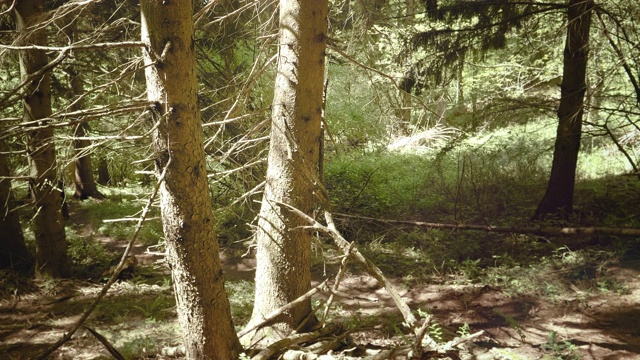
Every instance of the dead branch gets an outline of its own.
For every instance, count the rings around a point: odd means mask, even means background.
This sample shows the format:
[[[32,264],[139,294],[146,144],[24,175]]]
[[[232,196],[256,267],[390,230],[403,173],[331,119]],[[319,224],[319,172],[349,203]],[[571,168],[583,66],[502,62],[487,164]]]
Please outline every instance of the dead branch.
[[[341,265],[337,274],[335,278],[334,284],[331,290],[331,293],[325,305],[325,309],[321,318],[320,324],[324,324],[329,312],[333,301],[335,296],[334,294],[338,292],[338,289],[346,270],[347,261],[349,258],[354,245],[354,243],[351,243],[348,248],[345,252],[345,255],[341,261]]]
[[[445,352],[452,349],[457,346],[464,343],[472,340],[484,334],[484,330],[482,330],[475,333],[467,335],[467,336],[461,338],[457,338],[448,342],[440,347],[439,352]]]
[[[318,338],[323,337],[335,332],[339,329],[339,326],[335,324],[330,324],[314,332],[295,334],[288,338],[283,339],[272,344],[259,353],[259,354],[252,358],[252,360],[265,360],[278,353],[295,345],[312,341]]]
[[[0,108],[4,108],[6,102],[12,98],[17,92],[35,79],[41,76],[59,64],[69,55],[69,51],[63,51],[53,60],[41,68],[37,71],[33,73],[28,75],[20,84],[10,91],[2,98],[0,100]]]
[[[118,264],[108,280],[94,301],[79,319],[70,328],[61,339],[38,355],[35,359],[40,360],[45,359],[65,343],[70,340],[75,333],[85,322],[92,313],[121,273],[128,264],[127,260],[132,247],[142,227],[144,221],[149,211],[161,185],[166,175],[168,167],[171,163],[171,159],[169,159],[158,180],[155,187],[144,208],[138,222],[131,239],[127,245],[121,258]]]
[[[125,360],[125,358],[105,337],[96,331],[94,329],[87,326],[82,326],[87,330],[95,337],[99,340],[112,356],[117,360]]]
[[[405,325],[417,334],[417,319],[407,304],[402,298],[391,282],[387,279],[379,268],[365,258],[355,247],[349,251],[349,249],[352,245],[339,233],[333,221],[331,214],[325,211],[325,218],[328,225],[324,226],[314,219],[301,211],[287,204],[279,202],[277,204],[288,209],[308,222],[312,228],[325,233],[332,237],[339,248],[345,253],[350,253],[350,256],[364,267],[379,283],[383,285],[400,311],[405,321]],[[423,334],[424,338],[430,343],[435,343],[427,334]],[[428,323],[430,320],[430,316],[423,320]]]
[[[111,106],[100,107],[95,109],[88,109],[55,115],[48,118],[44,118],[33,121],[23,122],[12,127],[0,133],[0,140],[10,137],[37,130],[42,130],[48,128],[57,128],[71,126],[90,121],[91,119],[100,118],[107,116],[114,116],[137,111],[149,109],[152,103],[144,101],[115,107]],[[74,118],[74,120],[65,121],[53,123],[51,121],[58,118]]]
[[[17,50],[38,50],[62,52],[79,51],[89,51],[113,49],[144,47],[144,43],[139,41],[122,41],[124,42],[106,43],[101,43],[81,45],[57,46],[49,46],[31,45],[21,46],[0,44],[0,49]]]
[[[456,224],[436,223],[413,221],[374,218],[370,217],[336,213],[335,215],[342,218],[377,222],[390,224],[394,224],[423,227],[438,229],[467,230],[507,233],[529,234],[543,236],[574,236],[597,235],[632,236],[640,236],[640,229],[620,228],[592,227],[546,227],[542,226],[538,227],[504,227],[488,225]]]
[[[310,290],[306,293],[289,303],[273,311],[264,317],[262,321],[244,329],[238,333],[238,337],[241,338],[251,332],[265,325],[286,311],[307,300],[312,296],[326,287],[328,280],[325,280],[320,284]]]
[[[138,221],[139,223],[140,219],[138,218],[120,218],[116,219],[105,219],[101,221],[105,223],[125,222],[129,222]],[[147,218],[143,221],[150,221],[162,219],[159,217],[153,217],[151,218]]]

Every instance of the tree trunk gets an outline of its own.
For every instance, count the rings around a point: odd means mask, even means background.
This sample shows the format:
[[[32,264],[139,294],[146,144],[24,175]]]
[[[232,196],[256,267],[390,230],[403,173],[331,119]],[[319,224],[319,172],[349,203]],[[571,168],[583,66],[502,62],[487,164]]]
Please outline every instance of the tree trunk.
[[[98,191],[93,172],[92,158],[88,151],[91,146],[91,140],[77,139],[74,142],[74,149],[76,150],[75,169],[75,188],[74,197],[83,200],[90,197],[98,199],[104,198],[104,195]],[[85,137],[90,126],[84,122],[77,125],[74,132],[74,137],[78,138]]]
[[[415,78],[414,80],[412,69],[409,69],[405,74],[401,81],[399,85],[401,101],[401,108],[399,112],[398,117],[400,121],[400,125],[399,127],[402,135],[410,135],[409,127],[411,123],[412,113],[412,97],[411,92],[415,84]]]
[[[24,273],[30,270],[32,263],[31,256],[26,247],[22,230],[17,213],[12,211],[13,207],[13,195],[11,191],[11,181],[7,179],[10,175],[5,152],[7,149],[6,140],[0,140],[0,269],[10,269],[19,272]]]
[[[34,226],[36,249],[36,276],[58,278],[68,274],[67,244],[62,213],[62,198],[57,187],[57,178],[56,157],[52,128],[42,128],[28,133],[27,148],[31,170],[30,188],[36,211]],[[23,121],[32,123],[38,126],[46,125],[49,120],[36,120],[48,118],[51,114],[50,76],[47,71],[31,81],[25,88],[23,102],[24,113]],[[43,0],[24,0],[16,3],[17,29],[21,34],[21,45],[46,45],[46,33],[44,27],[34,28],[33,25],[40,25],[38,17],[43,13]],[[41,50],[22,50],[20,54],[20,66],[23,79],[43,68],[47,63],[46,53]]]
[[[545,194],[536,211],[534,218],[543,218],[548,215],[560,215],[566,217],[573,211],[573,201],[575,182],[575,175],[581,136],[584,97],[586,89],[586,71],[588,56],[589,35],[592,10],[594,6],[593,0],[569,0],[567,35],[564,53],[563,78],[561,86],[561,98],[558,112],[559,122],[550,177]]]
[[[99,157],[98,168],[98,181],[97,179],[98,184],[105,186],[110,184],[110,177],[107,159],[104,157]]]
[[[312,214],[317,202],[314,194],[318,180],[318,169],[320,145],[323,90],[324,62],[326,43],[328,1],[280,0],[279,54],[272,112],[271,136],[265,189],[256,233],[257,249],[256,288],[254,308],[250,324],[261,322],[265,315],[306,293],[310,289],[311,230],[300,228],[307,224],[296,215],[278,206],[276,202],[286,203],[308,214]],[[279,317],[267,327],[260,330],[258,335],[267,343],[285,336],[298,327],[311,311],[310,301],[305,301]]]
[[[237,359],[241,349],[231,318],[230,307],[224,288],[223,274],[219,257],[219,249],[214,230],[214,221],[207,179],[200,114],[197,102],[197,85],[193,36],[192,1],[179,2],[156,0],[142,0],[141,5],[142,41],[146,43],[144,54],[148,99],[157,103],[153,111],[160,124],[154,134],[155,163],[158,176],[166,169],[166,174],[160,189],[160,204],[167,251],[167,260],[170,265],[177,303],[178,316],[183,335],[188,359]]]
[[[84,139],[74,139],[75,159],[75,188],[74,197],[83,200],[91,197],[100,199],[104,197],[98,190],[93,174],[93,167],[90,153],[91,141]],[[84,108],[84,101],[81,99],[84,94],[84,89],[82,76],[76,69],[76,64],[71,64],[64,70],[68,74],[71,93],[78,99],[74,99],[69,111],[80,110]],[[73,18],[68,18],[68,22],[62,25],[66,36],[73,41],[75,36],[76,24]],[[74,137],[77,138],[85,137],[89,129],[88,123],[83,122],[76,125],[74,132]]]

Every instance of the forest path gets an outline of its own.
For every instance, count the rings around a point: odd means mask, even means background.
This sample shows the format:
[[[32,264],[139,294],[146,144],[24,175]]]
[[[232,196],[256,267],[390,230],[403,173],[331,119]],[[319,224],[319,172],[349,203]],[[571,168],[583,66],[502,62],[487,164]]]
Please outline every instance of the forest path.
[[[499,287],[477,284],[431,284],[414,281],[410,285],[398,278],[389,278],[413,311],[421,310],[433,314],[443,340],[451,340],[466,323],[471,334],[483,329],[486,333],[473,344],[469,344],[463,352],[470,359],[585,359],[602,360],[640,359],[640,259],[611,266],[606,269],[607,279],[616,284],[624,284],[624,288],[616,291],[583,291],[574,286],[568,291],[554,296],[516,295],[509,294]],[[352,296],[348,298],[336,298],[332,318],[360,328],[352,333],[355,342],[362,346],[387,347],[404,344],[411,336],[400,334],[408,331],[402,327],[402,317],[386,290],[371,276],[357,269],[351,269],[341,283],[340,291]],[[228,258],[222,257],[228,281],[252,279],[255,263],[252,257]],[[339,266],[333,264],[318,264],[313,267],[312,282],[314,286],[329,277],[331,285]],[[548,343],[552,333],[556,334],[554,343]]]
[[[435,330],[445,340],[451,339],[467,323],[469,333],[484,330],[485,334],[460,352],[460,358],[484,360],[493,359],[640,359],[640,259],[608,266],[604,271],[615,284],[624,284],[624,289],[607,291],[583,291],[577,288],[553,296],[513,295],[498,287],[469,283],[462,279],[428,282],[422,280],[402,281],[400,274],[386,274],[413,310],[427,311],[434,315]],[[102,287],[100,282],[72,279],[57,283],[29,282],[15,285],[17,292],[3,295],[0,301],[0,359],[30,359],[36,353],[59,339],[72,323],[76,321]],[[172,291],[170,285],[161,283],[168,273],[161,253],[139,243],[131,250],[138,260],[139,280],[116,282],[88,325],[99,330],[121,349],[127,346],[123,339],[129,337],[151,349],[155,343],[169,344],[177,340],[164,337],[161,329],[175,327],[175,309],[171,310]],[[387,292],[370,276],[358,268],[350,267],[339,288],[350,297],[336,299],[330,320],[339,320],[357,329],[352,334],[354,342],[367,348],[392,347],[410,342],[412,338],[402,326],[402,318]],[[109,359],[108,355],[100,343],[85,331],[80,331],[74,338],[53,355],[52,359]],[[242,256],[239,249],[222,248],[220,256],[228,283],[252,282],[255,275],[255,260],[252,255]],[[81,236],[90,236],[121,254],[127,242],[96,234],[85,213],[72,214],[73,224]],[[332,282],[338,269],[336,264],[316,263],[313,267],[313,286],[328,278]],[[144,276],[154,276],[155,285],[145,283]],[[548,344],[549,334],[557,333],[555,344]],[[156,353],[149,353],[155,359],[166,359]]]

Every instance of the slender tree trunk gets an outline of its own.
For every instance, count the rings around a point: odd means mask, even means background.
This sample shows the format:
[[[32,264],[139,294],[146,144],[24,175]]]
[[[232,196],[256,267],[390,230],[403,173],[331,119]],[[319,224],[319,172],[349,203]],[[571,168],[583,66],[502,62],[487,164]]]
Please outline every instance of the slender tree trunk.
[[[586,72],[589,48],[588,49],[592,10],[594,6],[593,0],[569,0],[567,35],[564,53],[563,78],[561,86],[561,98],[558,113],[559,122],[550,177],[546,192],[537,209],[534,218],[542,218],[551,214],[567,216],[573,211],[573,201],[575,182],[575,175],[580,144],[583,112],[584,108],[584,97],[586,90]]]
[[[107,159],[104,157],[99,157],[98,166],[98,178],[97,183],[104,186],[109,185],[111,181],[109,171]]]
[[[400,90],[401,104],[401,108],[399,112],[400,125],[400,129],[403,135],[409,135],[409,125],[411,124],[412,112],[412,101],[411,92],[415,84],[415,80],[412,73],[411,69],[406,72],[399,85]]]
[[[99,199],[105,197],[98,191],[93,172],[92,159],[90,153],[91,141],[84,139],[74,139],[75,159],[75,188],[74,197],[83,200],[91,197]],[[65,70],[68,75],[72,94],[77,97],[69,110],[80,110],[84,108],[84,102],[81,97],[84,95],[84,89],[82,75],[78,72],[75,64],[70,64]],[[66,36],[73,41],[75,36],[75,31],[77,26],[74,19],[69,19],[69,23],[63,25]],[[74,132],[74,137],[81,138],[87,135],[89,128],[89,123],[83,122],[76,125]]]
[[[197,82],[195,69],[194,36],[191,1],[142,0],[141,5],[142,41],[146,43],[144,54],[148,99],[157,103],[153,111],[160,124],[154,135],[155,161],[158,175],[166,169],[166,175],[160,189],[162,218],[167,250],[167,260],[170,265],[177,303],[178,316],[184,339],[188,359],[237,359],[241,349],[231,318],[230,307],[224,288],[223,272],[219,258],[219,249],[214,230],[214,222],[207,179],[200,114],[197,102]]]
[[[267,314],[304,294],[310,289],[311,230],[300,228],[307,224],[296,215],[278,206],[276,202],[287,203],[307,214],[312,214],[317,202],[314,192],[318,181],[318,167],[320,146],[324,67],[327,25],[328,0],[280,0],[279,54],[272,114],[271,137],[265,188],[256,234],[257,248],[256,288],[254,308],[250,324],[261,322]],[[258,333],[267,342],[281,338],[300,326],[302,321],[311,313],[310,300],[292,308]]]
[[[5,151],[7,151],[6,140],[0,140],[0,269],[9,269],[24,273],[30,270],[32,263],[32,258],[26,247],[22,230],[17,213],[12,211],[14,202],[13,195],[11,191],[11,181],[5,177],[10,177],[10,172],[8,166]]]
[[[53,139],[53,129],[45,128],[31,131],[28,135],[27,148],[31,170],[30,188],[36,211],[34,222],[36,249],[36,276],[58,278],[68,274],[67,244],[62,213],[62,198],[57,187],[56,155]],[[22,120],[41,126],[47,124],[47,120],[37,120],[49,118],[51,113],[50,74],[46,72],[32,80],[25,90],[23,101],[24,115]],[[17,29],[21,34],[21,44],[46,45],[46,33],[44,28],[35,28],[40,24],[38,18],[43,12],[43,0],[23,0],[16,3]],[[20,54],[20,66],[23,79],[43,68],[47,63],[46,53],[41,50],[22,50]]]
[[[75,188],[74,197],[83,200],[90,197],[98,199],[104,198],[103,194],[98,191],[93,172],[93,168],[91,155],[87,152],[91,145],[91,140],[77,139],[74,142],[74,147],[76,151],[75,168]],[[87,136],[89,125],[84,122],[77,125],[74,132],[74,137],[79,138]]]

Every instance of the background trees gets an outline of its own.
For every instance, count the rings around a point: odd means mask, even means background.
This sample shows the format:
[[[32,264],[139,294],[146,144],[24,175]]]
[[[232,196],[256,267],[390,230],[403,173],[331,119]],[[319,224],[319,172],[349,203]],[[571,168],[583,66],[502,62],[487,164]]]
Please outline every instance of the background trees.
[[[156,176],[167,170],[161,201],[153,209],[157,214],[145,226],[142,241],[156,256],[167,248],[174,278],[153,281],[174,286],[190,354],[211,353],[210,343],[232,358],[239,351],[222,286],[215,231],[228,265],[248,249],[258,249],[256,284],[233,281],[227,289],[235,302],[231,309],[237,326],[260,324],[266,314],[309,290],[312,268],[319,272],[327,246],[320,234],[312,247],[312,232],[279,203],[289,204],[310,215],[319,206],[344,214],[418,221],[528,227],[547,224],[544,219],[530,223],[531,213],[574,211],[560,221],[566,225],[638,227],[636,185],[622,174],[638,172],[638,29],[633,20],[640,10],[636,1],[606,1],[594,4],[591,29],[578,31],[583,42],[589,34],[590,52],[576,44],[579,66],[566,64],[568,70],[580,69],[576,77],[563,74],[564,43],[582,21],[567,21],[568,11],[589,2],[571,2],[344,0],[329,2],[328,23],[303,20],[308,9],[323,19],[326,2],[285,1],[279,11],[277,1],[223,1],[195,3],[196,8],[167,13],[195,26],[175,38],[161,29],[150,33],[146,64],[140,54],[140,24],[156,26],[163,20],[142,19],[135,2],[51,2],[46,4],[36,30],[46,32],[48,45],[17,49],[14,17],[3,13],[2,28],[0,189],[4,225],[13,226],[11,255],[0,260],[5,269],[35,250],[40,209],[25,199],[29,167],[25,160],[33,123],[23,117],[21,99],[35,91],[18,87],[18,51],[46,54],[52,93],[51,110],[37,130],[56,132],[41,144],[55,147],[56,160],[46,168],[57,172],[45,184],[75,183],[77,197],[90,197],[93,171],[82,163],[91,154],[111,178],[95,188],[108,196],[102,202],[70,200],[71,218],[66,230],[73,276],[99,281],[112,255],[101,244],[130,237],[131,223]],[[507,286],[536,277],[509,278],[531,266],[574,260],[580,250],[555,237],[543,242],[531,235],[475,234],[393,226],[336,215],[338,226],[349,240],[355,239],[365,255],[410,286],[463,273],[467,282],[480,281],[481,273],[496,274],[491,286]],[[565,111],[572,95],[582,109],[582,121],[572,121],[571,166],[554,166],[553,145],[564,138],[558,134],[558,113],[578,115],[577,108]],[[312,302],[307,300],[258,332],[271,340],[288,335],[312,312]],[[562,194],[575,203],[547,206],[556,182],[546,177],[556,169],[565,170]],[[320,116],[323,77],[327,79],[324,162],[320,163]],[[173,295],[138,307],[151,314],[159,308],[170,318]],[[614,237],[581,238],[580,247],[618,244]],[[144,283],[162,268],[135,272],[135,282]],[[316,171],[322,164],[326,170],[327,202]],[[637,251],[632,241],[610,259]],[[166,345],[181,332],[170,329],[159,344]],[[212,318],[223,319],[220,330],[210,331]],[[26,247],[14,221],[20,216]],[[598,271],[580,268],[580,280]],[[189,47],[186,33],[193,32],[193,53]],[[155,9],[154,2],[143,2],[143,9]],[[553,293],[555,284],[536,293]],[[607,282],[597,277],[594,287]],[[594,261],[584,254],[584,265]],[[220,337],[204,340],[210,332]],[[1,1],[4,11],[12,5]]]
[[[555,145],[553,161],[550,178],[546,192],[535,213],[535,217],[539,217],[549,214],[569,214],[573,212],[573,198],[575,183],[575,175],[582,128],[582,117],[584,110],[584,97],[587,90],[586,81],[586,75],[589,50],[589,38],[594,2],[581,0],[568,2],[567,21],[567,35],[564,56],[560,103],[558,111],[559,122]]]
[[[36,248],[35,261],[36,276],[58,278],[68,274],[67,246],[62,211],[62,199],[58,183],[55,145],[53,141],[53,128],[50,127],[51,103],[50,75],[46,68],[48,61],[44,51],[37,49],[21,50],[20,57],[20,69],[22,80],[29,83],[25,86],[23,102],[23,121],[28,129],[27,151],[31,169],[31,176],[29,186],[36,209],[34,228]],[[42,26],[40,19],[44,10],[44,2],[36,0],[16,3],[16,23],[22,45],[35,45],[46,46],[46,28]]]

